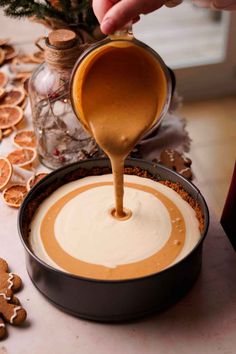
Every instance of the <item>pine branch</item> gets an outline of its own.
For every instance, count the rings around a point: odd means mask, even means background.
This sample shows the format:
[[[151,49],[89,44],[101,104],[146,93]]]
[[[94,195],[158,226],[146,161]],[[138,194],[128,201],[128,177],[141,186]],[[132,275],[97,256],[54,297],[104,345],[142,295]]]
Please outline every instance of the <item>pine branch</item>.
[[[32,3],[34,1],[22,1],[13,0],[9,1],[0,1],[0,5],[1,7],[3,2],[7,3],[5,6],[4,13],[8,16],[14,17],[31,16],[32,12],[32,7],[31,9]]]
[[[86,23],[88,27],[93,29],[93,28],[99,24],[98,20],[97,19],[94,14],[93,10],[91,6],[88,6],[87,10],[84,17],[84,22]]]
[[[62,10],[63,11],[67,13],[70,13],[72,9],[71,6],[71,1],[69,0],[61,0],[59,1],[61,6]]]
[[[5,0],[0,0],[0,7],[4,7],[4,12],[7,16],[16,17],[23,17],[30,16],[34,15],[41,19],[45,17],[49,17],[51,18],[58,19],[67,23],[67,19],[64,13],[64,12],[58,10],[48,4],[38,3],[36,1],[32,0],[11,0],[6,2]]]
[[[58,19],[67,22],[66,19],[66,18],[65,14],[61,11],[58,10],[51,6],[47,5],[40,4],[34,1],[33,0],[32,8],[36,16],[41,19],[47,17]]]
[[[79,24],[83,23],[83,24],[89,28],[89,32],[92,32],[92,30],[98,23],[97,19],[94,14],[93,11],[91,2],[93,1],[89,0],[81,0],[79,6],[78,4],[78,9],[76,21]]]
[[[58,8],[53,6],[50,0],[44,0],[44,2],[36,0],[0,0],[0,5],[3,9],[5,14],[8,16],[17,18],[26,17],[30,17],[34,16],[40,19],[51,18],[62,22],[66,25],[73,25],[78,27],[83,28],[88,32],[92,33],[93,29],[98,23],[96,18],[92,11],[91,0],[59,0],[59,4]]]
[[[67,23],[73,23],[73,12],[71,4],[71,1],[69,0],[59,0],[60,6],[61,6],[61,10],[64,14],[66,18]]]
[[[0,5],[1,7],[5,6],[9,4],[9,0],[0,0]]]

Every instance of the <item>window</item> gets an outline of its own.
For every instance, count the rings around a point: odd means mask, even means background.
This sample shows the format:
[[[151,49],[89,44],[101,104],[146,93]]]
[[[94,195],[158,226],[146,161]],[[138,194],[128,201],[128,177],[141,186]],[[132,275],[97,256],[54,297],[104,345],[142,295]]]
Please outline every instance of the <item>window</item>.
[[[146,16],[142,16],[141,21],[135,25],[134,30],[135,36],[149,45],[160,54],[167,65],[174,69],[177,77],[178,89],[185,99],[191,99],[208,98],[226,94],[236,93],[236,12],[223,12],[215,11],[199,8],[193,5],[191,1],[186,1],[175,9],[170,9],[165,7]]]

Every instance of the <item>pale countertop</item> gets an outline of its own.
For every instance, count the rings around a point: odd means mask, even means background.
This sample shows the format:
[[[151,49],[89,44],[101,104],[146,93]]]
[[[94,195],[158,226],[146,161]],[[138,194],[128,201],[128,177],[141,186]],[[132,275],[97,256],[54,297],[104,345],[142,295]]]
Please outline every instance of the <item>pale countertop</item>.
[[[184,299],[166,311],[135,322],[123,324],[101,324],[78,319],[62,312],[49,303],[33,286],[27,274],[25,267],[24,250],[18,235],[16,222],[17,216],[17,211],[5,206],[0,200],[0,239],[1,243],[0,256],[7,259],[12,270],[22,277],[24,284],[24,289],[17,294],[28,313],[28,320],[23,328],[8,326],[9,337],[0,343],[0,354],[70,354],[74,353],[89,354],[144,354],[197,354],[201,353],[208,354],[235,354],[236,342],[236,283],[235,279],[236,261],[236,256],[220,226],[212,214],[211,219],[211,226],[204,244],[203,263],[202,271],[195,285]]]
[[[82,320],[64,313],[53,306],[35,289],[28,276],[25,267],[24,250],[17,232],[17,210],[5,206],[0,197],[0,257],[6,258],[12,271],[20,275],[24,284],[24,289],[17,294],[28,313],[27,322],[23,328],[8,326],[8,338],[0,342],[0,354],[70,354],[74,353],[85,354],[153,354],[217,354],[235,354],[236,342],[236,255],[215,216],[211,212],[211,223],[208,235],[204,243],[203,262],[202,271],[196,283],[186,297],[169,309],[161,313],[135,322],[123,324],[101,324]],[[30,38],[34,39],[43,32],[37,24],[32,31],[27,22],[17,26],[17,32],[9,19],[3,19],[0,13],[1,37],[5,37],[14,33],[14,40],[27,44]],[[16,38],[18,32],[20,37]]]

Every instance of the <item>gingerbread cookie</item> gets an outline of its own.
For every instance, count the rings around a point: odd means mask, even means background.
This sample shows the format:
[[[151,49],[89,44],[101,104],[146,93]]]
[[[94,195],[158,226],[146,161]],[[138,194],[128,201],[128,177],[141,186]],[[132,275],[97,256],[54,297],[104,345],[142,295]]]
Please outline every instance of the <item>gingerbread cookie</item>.
[[[166,149],[161,152],[159,162],[163,165],[177,172],[187,179],[191,180],[192,178],[192,172],[190,167],[192,163],[190,159],[186,157],[182,154],[175,150],[170,149]]]
[[[0,317],[0,340],[5,337],[6,333],[6,327],[4,322]]]
[[[6,261],[0,258],[0,340],[5,337],[6,333],[6,329],[5,322],[7,322],[13,325],[19,325],[25,321],[27,315],[25,310],[22,307],[18,298],[14,295],[13,291],[17,291],[21,288],[22,284],[21,279],[16,275],[8,272],[8,265]]]
[[[4,259],[0,258],[0,291],[2,291],[5,289],[9,289],[15,292],[21,289],[22,283],[20,277],[12,273],[8,273],[8,265],[6,261]]]

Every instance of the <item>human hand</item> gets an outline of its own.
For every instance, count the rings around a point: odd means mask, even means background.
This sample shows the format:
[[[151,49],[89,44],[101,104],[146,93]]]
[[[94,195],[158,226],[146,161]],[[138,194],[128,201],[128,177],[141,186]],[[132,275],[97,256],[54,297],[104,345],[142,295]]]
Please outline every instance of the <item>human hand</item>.
[[[154,11],[160,8],[164,5],[169,7],[173,7],[178,5],[184,0],[115,0],[93,0],[93,6],[94,12],[98,19],[101,24],[101,28],[102,32],[106,34],[110,34],[123,27],[128,23],[132,21],[133,23],[138,21],[141,14],[146,14]],[[199,6],[204,7],[221,10],[236,10],[236,0],[193,0],[193,4],[194,3]]]
[[[171,7],[181,4],[182,0],[131,0],[93,0],[93,6],[94,12],[98,19],[101,24],[101,31],[106,34],[110,34],[121,28],[127,24],[132,21],[133,23],[138,21],[141,14],[146,14],[158,9],[164,5]]]
[[[236,10],[236,0],[193,0],[193,4],[194,3],[198,6],[208,8],[220,10],[227,10],[231,11],[232,10]]]

